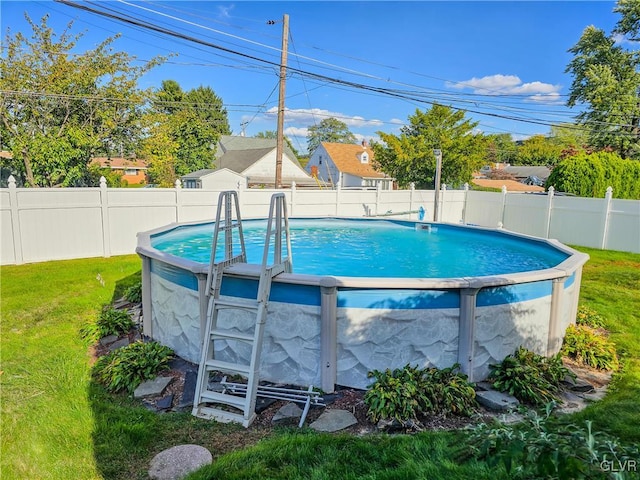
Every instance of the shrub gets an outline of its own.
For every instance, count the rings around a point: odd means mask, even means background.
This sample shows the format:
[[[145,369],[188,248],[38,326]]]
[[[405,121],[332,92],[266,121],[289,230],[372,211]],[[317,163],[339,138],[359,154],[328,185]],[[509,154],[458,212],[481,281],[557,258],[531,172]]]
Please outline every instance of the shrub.
[[[138,341],[109,353],[98,360],[94,368],[94,373],[96,377],[105,387],[109,391],[115,393],[125,390],[132,393],[142,381],[155,378],[158,373],[169,368],[169,362],[173,356],[173,350],[156,342],[145,342]]]
[[[82,337],[91,341],[95,342],[104,337],[110,335],[119,335],[130,331],[135,326],[129,314],[125,311],[115,309],[112,307],[104,307],[96,322],[91,322],[82,327],[81,332]]]
[[[630,461],[635,462],[640,453],[637,447],[621,445],[616,439],[599,432],[594,432],[590,421],[585,422],[584,426],[573,424],[553,426],[549,419],[554,404],[548,404],[545,415],[540,416],[534,411],[529,411],[524,422],[516,425],[492,425],[482,424],[474,428],[469,438],[469,448],[462,450],[461,457],[471,457],[485,461],[492,468],[502,463],[505,467],[509,478],[522,479],[570,478],[575,479],[608,478],[626,478],[624,472],[610,473],[611,466],[618,468]]]
[[[405,424],[408,420],[416,420],[418,416],[430,413],[451,413],[461,415],[470,415],[476,405],[474,388],[467,380],[466,375],[458,372],[459,363],[452,367],[443,369],[431,368],[421,369],[407,365],[403,368],[393,370],[387,369],[383,372],[376,370],[369,372],[368,377],[377,379],[365,394],[364,401],[368,408],[368,416],[375,422],[381,419],[393,419]]]
[[[567,328],[561,353],[581,363],[598,369],[610,371],[617,369],[619,365],[614,344],[610,342],[601,334],[595,329],[585,325],[571,325]]]
[[[593,309],[587,306],[581,305],[578,310],[576,318],[576,323],[579,325],[584,325],[588,326],[592,328],[604,328],[604,318]]]
[[[135,284],[127,288],[124,293],[124,297],[131,303],[138,303],[142,302],[142,282],[140,281]]]
[[[376,370],[368,373],[368,377],[376,380],[364,396],[364,401],[368,408],[368,415],[374,423],[382,419],[394,419],[400,422],[416,419],[419,412],[423,410],[424,406],[428,400],[422,392],[423,373],[420,369],[407,366],[402,369],[387,369],[383,372]]]
[[[574,374],[562,364],[562,358],[560,354],[549,358],[538,355],[520,346],[513,354],[508,356],[500,363],[496,365],[490,365],[490,374],[488,378],[496,389],[514,396],[522,402],[534,405],[542,405],[557,399],[556,394],[559,390],[560,382],[568,375],[576,378]]]

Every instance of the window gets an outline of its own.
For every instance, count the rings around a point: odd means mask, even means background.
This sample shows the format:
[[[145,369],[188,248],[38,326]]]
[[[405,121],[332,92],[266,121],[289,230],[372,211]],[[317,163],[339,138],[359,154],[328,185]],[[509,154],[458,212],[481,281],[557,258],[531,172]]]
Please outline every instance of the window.
[[[368,163],[369,159],[368,153],[364,152],[363,152],[360,157],[360,161],[365,164]]]
[[[137,170],[135,169],[125,169],[125,175],[132,176],[136,176],[137,174]]]

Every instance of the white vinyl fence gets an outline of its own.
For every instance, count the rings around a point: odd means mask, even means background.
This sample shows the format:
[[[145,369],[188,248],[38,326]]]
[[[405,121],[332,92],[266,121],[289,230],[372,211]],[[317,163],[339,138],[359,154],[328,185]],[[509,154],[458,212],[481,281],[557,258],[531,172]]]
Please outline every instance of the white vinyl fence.
[[[0,189],[0,264],[4,265],[65,259],[131,254],[135,252],[137,233],[173,223],[210,220],[214,218],[219,191],[180,188],[179,182],[173,189],[132,189],[108,188],[103,181],[100,187],[82,188],[17,188],[11,178],[8,187]],[[440,192],[438,221],[496,227],[540,237],[553,238],[567,244],[640,253],[640,201],[611,199],[611,190],[604,199],[556,196],[552,191],[546,195],[449,190],[445,188]],[[369,217],[418,220],[420,208],[425,210],[424,221],[433,221],[434,191],[416,190],[353,190],[349,189],[321,190],[297,189],[286,190],[290,217]],[[257,218],[267,216],[270,197],[276,191],[269,189],[249,189],[238,192],[243,218]]]

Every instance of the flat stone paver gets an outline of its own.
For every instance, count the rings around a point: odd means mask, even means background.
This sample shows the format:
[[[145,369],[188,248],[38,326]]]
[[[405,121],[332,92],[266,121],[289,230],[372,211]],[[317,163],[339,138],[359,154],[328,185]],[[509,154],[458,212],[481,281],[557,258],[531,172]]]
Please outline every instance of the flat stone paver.
[[[165,388],[170,384],[174,377],[156,377],[155,379],[146,381],[142,383],[135,389],[134,394],[134,398],[142,398],[147,396],[158,395],[162,394]]]
[[[476,398],[479,403],[489,409],[494,411],[501,412],[508,411],[514,409],[519,405],[519,401],[514,397],[505,393],[500,392],[493,390],[481,391],[476,392]]]
[[[303,412],[301,408],[294,403],[288,403],[279,409],[274,416],[271,423],[275,425],[281,425],[298,424]]]
[[[310,426],[313,430],[324,432],[335,432],[349,427],[358,423],[354,415],[347,411],[343,410],[339,410],[327,410],[314,422]]]
[[[186,444],[188,445],[179,445],[163,451],[156,455],[151,461],[148,473],[151,480],[179,480],[188,474],[212,462],[212,455],[207,449],[198,445]]]

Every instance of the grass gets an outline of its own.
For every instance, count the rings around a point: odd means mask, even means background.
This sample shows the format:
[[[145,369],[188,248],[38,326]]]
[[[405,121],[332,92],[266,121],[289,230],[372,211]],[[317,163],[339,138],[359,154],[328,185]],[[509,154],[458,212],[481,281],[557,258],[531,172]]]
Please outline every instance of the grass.
[[[79,330],[86,321],[97,318],[103,305],[111,301],[139,278],[140,260],[136,256],[90,259],[1,267],[0,272],[0,298],[2,339],[0,391],[2,422],[0,477],[4,479],[146,479],[149,462],[157,452],[180,443],[197,443],[212,451],[217,461],[191,478],[290,478],[294,479],[355,478],[379,479],[422,478],[505,478],[501,471],[490,472],[484,464],[456,462],[454,452],[461,442],[460,433],[428,432],[411,436],[373,436],[363,438],[292,431],[270,433],[195,419],[189,413],[153,414],[125,396],[111,396],[91,381],[91,361],[87,344],[80,339]],[[592,256],[584,269],[580,301],[604,316],[613,341],[623,354],[623,369],[615,378],[607,398],[564,420],[582,423],[589,418],[598,430],[604,430],[629,443],[640,443],[640,316],[640,255],[581,249]]]

